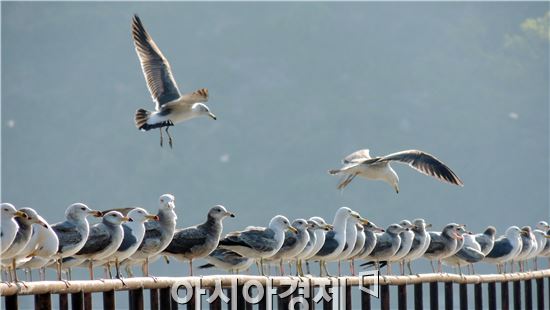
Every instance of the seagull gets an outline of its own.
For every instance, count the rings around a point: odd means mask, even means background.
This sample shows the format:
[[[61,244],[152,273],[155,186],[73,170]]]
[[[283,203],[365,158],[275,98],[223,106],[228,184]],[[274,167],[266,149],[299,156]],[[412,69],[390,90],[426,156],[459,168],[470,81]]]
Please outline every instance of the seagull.
[[[145,276],[149,276],[149,259],[152,258],[163,251],[168,246],[171,241],[175,231],[177,216],[174,211],[175,207],[175,197],[171,194],[164,194],[159,197],[160,206],[157,215],[158,217],[158,221],[151,221],[145,222],[145,234],[141,243],[135,253],[123,262],[126,266],[127,273],[132,276],[131,265],[141,263],[142,268],[142,272]]]
[[[385,230],[379,227],[374,223],[369,221],[369,223],[363,225],[365,237],[365,240],[363,248],[359,254],[358,254],[357,258],[364,259],[371,253],[376,245],[377,237],[377,233],[381,233],[385,232]]]
[[[2,203],[0,206],[0,218],[1,222],[0,231],[0,255],[2,255],[10,246],[15,238],[17,232],[19,227],[15,219],[17,217],[26,217],[26,214],[24,212],[16,210],[16,209],[12,204],[8,203]]]
[[[295,256],[296,262],[296,274],[303,277],[304,273],[302,267],[302,260],[309,258],[310,254],[314,251],[318,251],[324,242],[325,234],[332,229],[332,225],[327,224],[322,218],[312,217],[307,221],[309,225],[307,231],[309,236],[309,240],[303,250],[299,254]]]
[[[90,228],[89,234],[85,244],[74,256],[77,258],[84,258],[88,260],[89,271],[90,275],[90,280],[93,280],[93,269],[94,261],[100,261],[109,257],[116,252],[122,242],[124,232],[122,227],[122,223],[134,220],[122,215],[119,211],[111,211],[104,214],[101,222],[94,225]]]
[[[535,232],[539,231],[543,233],[543,238],[544,236],[545,241],[540,241],[539,248],[540,246],[540,250],[537,254],[533,259],[534,261],[535,269],[538,270],[538,262],[537,260],[539,256],[549,256],[550,252],[550,242],[548,242],[547,237],[548,232],[550,229],[550,225],[548,225],[548,223],[544,221],[541,221],[537,223]],[[540,239],[540,232],[537,236],[537,241],[539,237]]]
[[[322,277],[323,272],[328,275],[328,271],[326,265],[326,261],[338,260],[346,244],[346,229],[348,218],[353,217],[360,219],[361,217],[358,213],[346,207],[340,207],[336,213],[333,222],[333,229],[327,233],[322,247],[310,259],[319,260],[320,274]]]
[[[45,226],[41,225],[34,225],[33,228],[31,237],[22,253],[28,253],[25,258],[18,259],[17,264],[17,268],[27,269],[31,276],[32,281],[32,269],[38,269],[42,280],[45,280],[45,267],[51,263],[53,254],[55,255],[59,246],[59,241],[57,236],[51,227],[44,218],[39,215],[33,208],[22,208],[21,210],[28,214],[32,217],[36,217],[41,222],[45,224]]]
[[[203,88],[191,93],[181,94],[172,74],[170,64],[145,29],[139,17],[135,14],[132,23],[132,35],[136,51],[150,92],[153,100],[156,104],[155,111],[151,112],[141,108],[136,111],[135,116],[135,122],[136,126],[139,130],[146,131],[157,128],[160,130],[160,145],[163,146],[162,128],[164,127],[169,140],[170,147],[172,147],[172,138],[168,130],[170,126],[200,116],[209,116],[216,121],[216,117],[204,103],[208,101],[208,90]]]
[[[279,250],[272,256],[267,260],[272,261],[279,261],[279,271],[281,276],[285,275],[284,274],[283,261],[293,259],[305,248],[309,240],[309,236],[308,229],[312,227],[307,220],[303,219],[295,219],[291,225],[297,230],[297,234],[289,231],[285,232],[285,236],[283,244]]]
[[[415,234],[413,230],[411,230],[417,227],[408,220],[402,220],[399,224],[407,230],[400,233],[401,242],[398,251],[388,260],[390,270],[391,272],[391,262],[399,262],[400,266],[401,275],[404,275],[405,271],[405,258],[408,254],[410,252]]]
[[[334,229],[333,225],[327,223],[323,218],[316,216],[309,218],[308,222],[315,223],[324,228],[323,230],[316,230],[314,236],[315,241],[310,248],[308,253],[303,256],[303,258],[306,262],[307,273],[311,275],[309,268],[309,260],[321,249],[325,242],[326,233]],[[301,269],[301,262],[300,267]]]
[[[203,269],[215,267],[237,273],[242,270],[246,270],[253,264],[254,260],[250,258],[244,257],[237,253],[227,249],[220,248],[216,248],[214,251],[204,258],[208,263],[200,266],[197,268]]]
[[[451,223],[446,225],[441,232],[429,232],[430,236],[430,243],[428,247],[423,256],[429,260],[432,265],[432,269],[435,273],[435,270],[433,264],[433,260],[438,260],[438,272],[442,273],[441,259],[452,255],[457,252],[458,240],[462,239],[461,232],[464,226],[455,223]]]
[[[172,240],[163,252],[163,255],[169,255],[181,260],[188,260],[190,276],[194,275],[192,265],[193,259],[201,258],[206,256],[217,248],[223,230],[222,221],[227,217],[235,217],[235,215],[227,210],[224,206],[218,205],[209,210],[206,221],[199,225],[177,230],[174,234]]]
[[[371,158],[369,149],[365,149],[354,152],[343,159],[344,166],[339,169],[328,170],[330,175],[341,175],[345,176],[337,186],[338,189],[344,189],[357,175],[367,179],[380,180],[384,181],[391,185],[398,194],[399,190],[398,184],[399,180],[397,173],[392,169],[390,163],[394,161],[408,164],[414,169],[422,173],[438,179],[444,182],[460,186],[464,186],[462,180],[448,167],[434,156],[422,151],[416,150],[406,150],[380,157]]]
[[[425,230],[433,225],[427,224],[424,219],[414,219],[413,222],[414,227],[411,229],[414,234],[413,240],[409,252],[403,259],[407,263],[409,274],[413,274],[411,266],[411,262],[423,256],[423,255],[429,246],[431,238],[429,233]]]
[[[524,270],[524,265],[529,256],[532,251],[537,249],[537,243],[533,234],[530,226],[524,226],[520,229],[524,232],[521,236],[522,242],[522,248],[513,260],[513,261],[518,263],[518,267],[521,272],[525,271]]]
[[[461,234],[463,242],[461,248],[453,255],[442,259],[443,263],[450,266],[457,267],[461,276],[462,272],[461,266],[465,265],[469,266],[475,263],[479,262],[483,260],[485,256],[482,251],[480,244],[476,240],[476,236],[469,233]]]
[[[134,254],[141,243],[145,234],[145,222],[148,220],[158,221],[159,217],[156,215],[149,214],[145,209],[137,207],[139,208],[131,208],[126,212],[122,212],[132,221],[124,222],[122,223],[123,237],[121,244],[115,252],[104,261],[105,262],[110,274],[110,263],[114,262],[116,273],[116,278],[123,280],[120,273],[120,262],[121,262]]]
[[[16,261],[19,259],[24,258],[33,251],[25,248],[32,236],[33,224],[38,224],[46,227],[46,224],[37,217],[35,211],[29,208],[24,208],[19,210],[27,216],[16,217],[15,220],[17,221],[18,227],[15,237],[13,241],[6,251],[3,252],[1,258],[1,263],[3,267],[10,268],[14,275],[13,280],[18,283],[16,268]]]
[[[371,252],[366,259],[373,261],[377,270],[380,270],[380,262],[384,261],[388,261],[398,251],[401,241],[400,234],[407,229],[398,224],[392,224],[387,227],[384,233],[380,233],[377,237],[376,243],[374,248]],[[368,262],[361,265],[368,265]],[[388,267],[388,272],[390,272]]]
[[[364,224],[360,223],[358,223],[357,225],[356,223],[356,228],[357,234],[355,243],[353,249],[349,255],[347,257],[350,263],[350,270],[352,274],[352,276],[355,276],[355,260],[360,252],[362,252],[365,244],[366,237],[364,229]]]
[[[501,273],[505,273],[505,263],[511,260],[521,251],[522,243],[521,235],[526,234],[516,226],[511,226],[506,230],[505,235],[498,238],[494,243],[493,249],[484,257],[484,262],[495,264],[497,268],[497,272]]]
[[[260,273],[264,275],[263,260],[272,256],[281,248],[284,242],[285,230],[289,230],[297,234],[297,230],[291,226],[289,220],[284,216],[278,215],[272,218],[267,228],[261,227],[249,227],[243,231],[232,232],[226,235],[219,243],[219,247],[236,252],[245,257],[260,259]]]
[[[341,276],[341,260],[352,259],[352,253],[355,249],[355,245],[358,240],[358,230],[357,226],[368,223],[367,219],[361,217],[357,218],[352,216],[348,218],[346,225],[346,242],[344,248],[340,254],[337,260],[338,268],[338,275]],[[352,270],[353,275],[355,275],[354,264],[351,264]],[[364,244],[364,240],[363,239],[361,247],[362,248]]]

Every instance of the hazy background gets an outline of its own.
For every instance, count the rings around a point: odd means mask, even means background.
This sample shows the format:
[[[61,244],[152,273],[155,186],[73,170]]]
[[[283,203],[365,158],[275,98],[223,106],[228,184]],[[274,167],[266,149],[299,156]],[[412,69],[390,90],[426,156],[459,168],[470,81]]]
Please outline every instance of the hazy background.
[[[250,225],[264,225],[278,212],[293,218],[320,215],[330,220],[338,207],[349,206],[383,227],[405,218],[424,217],[438,229],[450,221],[464,223],[476,233],[493,223],[501,234],[509,225],[532,225],[549,217],[549,148],[548,3],[56,3],[3,3],[2,15],[2,201],[35,208],[50,222],[59,222],[67,205],[81,201],[96,209],[141,206],[156,213],[158,197],[165,192],[175,194],[179,227],[198,224],[213,204],[223,204],[238,216],[225,222],[226,232]],[[132,123],[135,109],[153,107],[130,36],[131,14],[139,13],[144,25],[169,60],[181,92],[207,87],[210,91],[209,105],[219,120],[200,118],[173,127],[174,149],[159,147],[159,131],[139,132]],[[374,156],[412,148],[428,151],[447,163],[465,182],[464,188],[444,184],[397,163],[401,190],[398,196],[388,184],[357,179],[343,193],[335,189],[338,179],[325,172],[339,166],[342,157],[360,148],[369,148]],[[175,273],[158,262],[152,269],[160,276]],[[188,271],[180,264],[182,276]]]

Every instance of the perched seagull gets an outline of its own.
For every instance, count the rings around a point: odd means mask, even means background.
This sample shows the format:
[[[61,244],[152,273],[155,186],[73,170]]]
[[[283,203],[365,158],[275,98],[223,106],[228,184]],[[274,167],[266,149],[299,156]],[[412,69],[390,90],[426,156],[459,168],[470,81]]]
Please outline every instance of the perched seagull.
[[[32,253],[32,250],[26,249],[26,246],[32,237],[33,224],[38,224],[46,227],[46,224],[38,218],[36,212],[29,208],[24,208],[19,210],[27,216],[16,217],[15,220],[17,221],[18,227],[15,237],[13,241],[6,251],[3,252],[1,258],[1,263],[3,267],[11,269],[14,275],[12,279],[17,283],[16,262],[17,260],[23,258]]]
[[[309,236],[309,240],[303,250],[299,254],[295,256],[296,262],[296,275],[303,276],[304,274],[302,266],[302,260],[308,259],[313,251],[317,252],[324,242],[325,234],[332,229],[332,225],[327,224],[323,219],[317,217],[313,217],[308,220],[309,227],[307,230]],[[319,221],[315,220],[315,218],[321,219]]]
[[[19,227],[15,219],[17,217],[26,217],[26,214],[24,212],[16,210],[16,209],[12,204],[8,203],[2,203],[0,206],[0,218],[1,222],[0,231],[0,256],[9,248],[13,241],[15,237]]]
[[[348,218],[346,225],[346,242],[344,248],[337,259],[338,271],[338,275],[341,276],[341,261],[343,260],[352,259],[352,253],[355,249],[355,245],[358,240],[358,230],[357,226],[361,226],[364,224],[368,224],[368,220],[362,217],[358,218],[352,216]],[[350,264],[352,275],[355,275],[354,264]],[[364,238],[361,245],[361,249],[364,244]],[[364,234],[362,226],[361,228],[361,233]]]
[[[365,259],[372,252],[376,245],[378,234],[376,233],[381,233],[385,232],[385,230],[379,227],[374,223],[373,222],[369,222],[369,223],[363,225],[365,236],[365,240],[364,245],[362,251],[358,254],[358,258],[363,259]]]
[[[522,247],[520,251],[516,255],[512,263],[517,261],[518,265],[519,271],[523,272],[524,270],[526,260],[528,259],[531,252],[532,251],[537,249],[537,243],[534,235],[530,226],[523,226],[521,229],[523,233],[521,236],[522,242]],[[512,267],[513,269],[513,264]]]
[[[545,242],[541,242],[541,248],[539,253],[534,258],[534,260],[535,268],[538,269],[538,262],[537,260],[539,256],[544,257],[549,256],[550,254],[550,242],[547,240]],[[541,231],[544,233],[544,239],[547,239],[548,234],[550,230],[550,225],[548,225],[548,223],[544,221],[539,221],[536,226],[536,230]]]
[[[110,274],[110,263],[114,261],[116,272],[116,276],[118,279],[122,279],[120,272],[120,262],[121,262],[134,254],[141,243],[145,234],[145,221],[150,220],[158,221],[159,217],[156,215],[152,215],[142,208],[132,208],[127,212],[123,212],[131,221],[122,223],[123,234],[123,238],[121,243],[117,250],[113,254],[107,258],[105,262]]]
[[[433,225],[427,224],[424,219],[415,219],[413,222],[414,227],[412,229],[414,236],[412,243],[411,248],[408,254],[403,258],[407,265],[410,274],[413,274],[411,266],[411,262],[423,256],[425,252],[429,246],[431,238],[429,233],[425,230]]]
[[[51,226],[58,238],[59,242],[59,246],[56,255],[53,256],[57,261],[58,280],[61,280],[61,272],[63,268],[62,263],[62,258],[72,256],[78,252],[85,244],[89,234],[89,224],[86,218],[88,215],[92,215],[96,217],[101,217],[102,215],[101,211],[92,210],[84,204],[80,203],[74,203],[65,210],[66,221],[54,224]]]
[[[50,225],[34,210],[30,208],[22,208],[21,210],[33,217],[39,218],[37,219],[46,225],[34,225],[33,228],[31,238],[22,252],[27,253],[25,258],[18,259],[17,264],[17,268],[27,269],[31,276],[32,281],[32,269],[39,269],[40,276],[41,280],[45,280],[45,267],[51,263],[52,259],[51,257],[56,254],[59,246],[59,241],[57,236]]]
[[[326,234],[325,241],[319,251],[310,259],[319,260],[320,272],[322,277],[323,272],[327,275],[329,274],[326,266],[327,261],[339,260],[341,254],[344,249],[347,240],[346,235],[348,218],[353,217],[357,219],[362,219],[358,213],[346,207],[340,207],[337,211],[334,217],[333,224],[333,229]]]
[[[308,222],[313,223],[313,222],[319,225],[325,229],[321,230],[316,230],[314,236],[315,241],[310,248],[308,253],[303,256],[303,258],[306,262],[307,274],[311,274],[309,267],[309,261],[323,246],[325,242],[326,234],[330,231],[334,229],[333,225],[327,223],[323,218],[316,216],[309,218]],[[300,267],[301,269],[301,262]]]
[[[253,263],[255,259],[248,258],[230,250],[225,249],[221,248],[217,248],[205,258],[204,258],[208,263],[200,266],[197,268],[202,269],[210,268],[214,267],[232,272],[239,273],[239,271],[248,269]]]
[[[141,264],[143,273],[145,276],[149,276],[148,270],[149,264],[149,260],[164,250],[168,246],[171,241],[175,231],[177,216],[174,211],[175,207],[175,197],[171,194],[164,194],[159,197],[160,206],[157,214],[158,218],[158,221],[151,221],[145,222],[145,234],[141,243],[135,253],[123,262],[126,266],[127,275],[132,275],[131,269],[131,265],[137,264]]]
[[[401,239],[400,234],[407,229],[398,224],[392,224],[387,227],[384,233],[380,233],[377,237],[376,243],[374,248],[371,252],[366,259],[373,261],[375,266],[377,270],[380,270],[380,262],[390,260],[393,255],[397,252],[401,243]],[[369,265],[369,262],[368,262],[361,265]],[[389,267],[386,271],[390,272]]]
[[[453,255],[442,259],[442,262],[447,265],[458,268],[460,276],[462,275],[462,271],[461,267],[465,265],[469,266],[475,263],[482,261],[485,256],[481,250],[481,246],[476,240],[476,236],[469,233],[466,233],[462,235],[463,244],[460,249]]]
[[[432,269],[435,273],[435,269],[433,265],[433,260],[438,260],[438,272],[442,273],[441,259],[448,257],[456,253],[458,245],[458,240],[462,240],[461,232],[463,229],[464,225],[460,225],[455,223],[451,223],[446,225],[441,232],[429,232],[430,236],[430,242],[428,247],[423,256],[429,260],[432,266]]]
[[[90,280],[93,280],[93,269],[94,261],[100,261],[108,258],[117,251],[122,242],[124,232],[121,225],[125,222],[131,221],[133,220],[116,211],[111,211],[106,213],[105,213],[101,222],[94,225],[90,228],[89,234],[85,244],[74,256],[77,258],[84,258],[88,260],[90,277]]]
[[[235,217],[235,215],[227,210],[224,206],[218,205],[209,210],[206,221],[202,224],[178,230],[175,232],[171,241],[161,254],[172,256],[180,260],[189,260],[190,276],[194,275],[192,265],[193,259],[201,258],[206,256],[217,248],[223,229],[222,221],[227,217]]]
[[[170,65],[168,61],[164,56],[151,37],[146,31],[139,17],[135,14],[132,23],[132,35],[136,49],[147,84],[149,90],[156,104],[154,113],[141,108],[136,111],[135,118],[135,124],[139,130],[147,131],[152,129],[159,128],[160,132],[160,145],[163,145],[162,129],[164,126],[169,139],[169,144],[172,148],[172,138],[168,130],[170,126],[203,115],[208,116],[215,120],[216,117],[203,102],[208,102],[208,91],[205,87],[192,93],[180,94],[176,83],[172,74]]]
[[[355,259],[357,258],[358,254],[362,252],[365,244],[366,237],[364,228],[364,224],[360,223],[362,224],[356,224],[356,228],[357,234],[355,243],[353,249],[347,258],[349,260],[350,264],[350,269],[352,276],[355,276]]]
[[[401,275],[404,275],[405,271],[405,258],[410,252],[415,234],[413,230],[416,226],[407,220],[402,220],[399,224],[407,230],[400,233],[401,242],[398,251],[392,256],[390,258],[388,262],[390,264],[394,262],[399,262]],[[388,265],[390,271],[391,273],[391,265]]]
[[[398,184],[399,179],[397,174],[389,164],[393,161],[409,164],[414,169],[422,173],[436,178],[447,183],[463,186],[463,183],[457,175],[448,167],[434,156],[419,150],[406,150],[380,157],[371,157],[368,148],[354,152],[346,157],[342,161],[344,165],[342,168],[330,170],[328,174],[335,175],[343,175],[345,176],[337,186],[338,189],[342,189],[348,185],[357,175],[367,179],[380,180],[384,181],[391,185],[398,194],[399,190]]]
[[[226,235],[219,243],[219,247],[236,252],[245,257],[257,259],[260,259],[260,273],[264,275],[263,260],[272,256],[281,248],[284,242],[285,232],[287,229],[297,234],[297,230],[291,226],[289,220],[280,214],[272,218],[267,228],[261,227],[249,227],[243,231],[232,232]]]
[[[522,240],[521,236],[525,234],[525,232],[521,230],[516,226],[511,226],[506,230],[505,235],[500,237],[494,241],[494,245],[492,250],[484,257],[484,262],[495,264],[497,269],[497,272],[501,273],[505,273],[505,263],[515,258],[516,255],[521,251],[522,245]]]
[[[282,277],[284,274],[283,260],[289,260],[294,259],[306,246],[309,241],[309,237],[308,228],[312,227],[307,220],[303,219],[295,219],[291,225],[297,230],[297,234],[289,231],[285,232],[285,238],[283,244],[279,250],[272,256],[267,259],[270,261],[279,262],[279,272]],[[290,269],[289,273],[292,271]]]
[[[477,234],[473,237],[475,237],[475,241],[480,245],[480,251],[485,255],[487,255],[492,249],[494,245],[495,239],[496,231],[495,227],[491,226],[488,226],[486,230],[482,233]]]

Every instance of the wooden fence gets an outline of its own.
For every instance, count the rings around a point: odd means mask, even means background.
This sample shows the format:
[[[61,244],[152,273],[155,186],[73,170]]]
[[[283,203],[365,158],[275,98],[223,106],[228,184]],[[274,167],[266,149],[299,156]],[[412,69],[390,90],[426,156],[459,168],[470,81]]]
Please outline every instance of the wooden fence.
[[[408,276],[320,277],[269,277],[238,275],[229,275],[194,277],[127,278],[124,285],[120,280],[71,281],[69,288],[61,281],[40,281],[9,285],[5,283],[0,283],[0,295],[4,297],[5,309],[18,309],[18,298],[23,295],[34,295],[34,309],[52,309],[52,293],[59,296],[59,309],[69,309],[69,296],[71,309],[92,309],[92,299],[102,295],[103,309],[115,309],[115,291],[128,291],[127,305],[131,309],[175,309],[183,307],[190,309],[253,309],[288,308],[327,309],[370,309],[378,303],[381,309],[454,309],[471,309],[472,299],[475,309],[550,309],[550,269],[521,273],[460,276],[455,274],[424,274]],[[187,294],[188,290],[206,289],[203,297],[195,293],[185,305],[179,304],[172,298],[172,289],[174,285],[184,288],[178,291],[178,296]],[[202,300],[215,293],[217,287],[231,300],[227,303],[219,296],[210,303]],[[359,290],[359,286],[373,290],[378,287],[379,297],[375,297],[363,290]],[[144,290],[149,290],[150,304],[144,305]],[[317,298],[322,294],[323,289],[332,300]],[[252,300],[247,296],[258,297],[260,291],[264,292],[262,299]],[[473,286],[473,295],[468,293],[468,286]],[[398,293],[390,297],[390,288]],[[412,288],[413,298],[406,298]],[[414,301],[408,305],[408,299]],[[440,290],[443,286],[442,299]],[[354,287],[357,293],[353,294]]]

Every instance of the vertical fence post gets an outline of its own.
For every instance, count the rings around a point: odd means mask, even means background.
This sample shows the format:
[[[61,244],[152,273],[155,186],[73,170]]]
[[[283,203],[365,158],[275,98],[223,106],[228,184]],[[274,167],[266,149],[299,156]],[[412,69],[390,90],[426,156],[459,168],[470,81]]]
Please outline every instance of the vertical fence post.
[[[18,309],[18,296],[16,295],[11,295],[9,296],[5,296],[5,303],[6,309]]]
[[[371,310],[370,294],[362,290],[361,291],[361,309],[364,310]],[[368,285],[363,285],[366,289],[370,289],[370,286]]]
[[[321,288],[322,289],[326,289],[327,291],[327,295],[331,296],[332,297],[331,300],[328,300],[324,298],[322,298],[323,302],[323,309],[327,310],[331,310],[333,309],[332,305],[332,301],[335,297],[333,295],[338,293],[333,290],[330,289],[333,288],[332,284],[327,287]],[[279,308],[282,309],[287,309],[285,308]],[[333,291],[332,293],[330,292]]]
[[[92,310],[92,293],[88,292],[89,293],[84,293],[84,309],[87,310]]]
[[[66,294],[59,294],[59,310],[68,310],[68,295]]]
[[[103,306],[104,310],[115,310],[115,294],[114,290],[110,290],[112,291],[107,291],[103,292]]]
[[[525,305],[525,309],[532,309],[532,283],[531,279],[526,279],[528,280],[524,280],[524,291]]]
[[[544,279],[542,278],[538,278],[536,280],[537,301],[537,309],[543,310],[544,308]]]
[[[513,308],[516,310],[521,310],[521,283],[518,279],[518,281],[513,281]]]
[[[468,288],[467,284],[463,283],[462,282],[459,286],[459,295],[460,303],[459,301],[460,306],[460,310],[467,310],[468,308],[468,299],[467,288]]]
[[[501,285],[501,309],[504,310],[509,310],[509,286],[507,281],[503,281],[500,285]]]
[[[47,309],[51,309],[51,294],[47,293],[43,293],[45,294],[38,294],[34,296],[35,309],[42,309],[46,310]]]
[[[430,282],[430,309],[433,310],[438,310],[438,282]]]
[[[476,310],[480,310],[483,309],[483,302],[482,287],[482,283],[476,283],[474,286],[474,298],[475,308]]]
[[[305,293],[307,297],[305,298],[308,303],[308,310],[314,310],[315,308],[315,303],[314,299],[315,295],[315,288],[310,279],[309,280],[307,288],[309,291],[308,293],[304,292],[304,295]]]
[[[83,308],[83,292],[79,292],[75,293],[72,293],[71,296],[71,306],[72,310],[82,310]]]
[[[398,292],[398,309],[401,310],[406,310],[407,308],[407,296],[406,285],[402,284],[404,285],[399,285],[397,286]]]
[[[414,284],[414,309],[417,310],[422,310],[423,308],[423,284],[421,283],[418,283]]]
[[[453,283],[451,282],[445,282],[444,286],[445,288],[445,309],[448,310],[452,310],[453,308]]]
[[[388,284],[384,284],[379,288],[381,288],[380,291],[381,310],[389,310],[390,308],[390,293],[389,286]]]
[[[497,309],[496,300],[496,283],[494,282],[489,282],[488,285],[488,300],[489,310],[495,310]]]
[[[159,294],[159,301],[160,309],[165,310],[171,310],[171,298],[172,300],[171,293],[171,288],[169,287],[165,288],[161,288]]]
[[[144,289],[140,288],[138,289],[130,290],[129,293],[129,308],[133,310],[143,310],[144,306],[143,297],[143,290]]]
[[[345,290],[346,306],[346,310],[351,310],[353,309],[352,304],[352,286],[347,283],[346,282]]]
[[[150,289],[150,309],[153,310],[158,310],[159,308],[159,290],[157,289]]]
[[[219,295],[216,299],[212,300],[210,304],[209,303],[210,310],[221,310],[222,308],[221,302],[221,298]],[[208,289],[210,297],[211,296],[213,296],[215,289],[216,288],[212,287]]]

